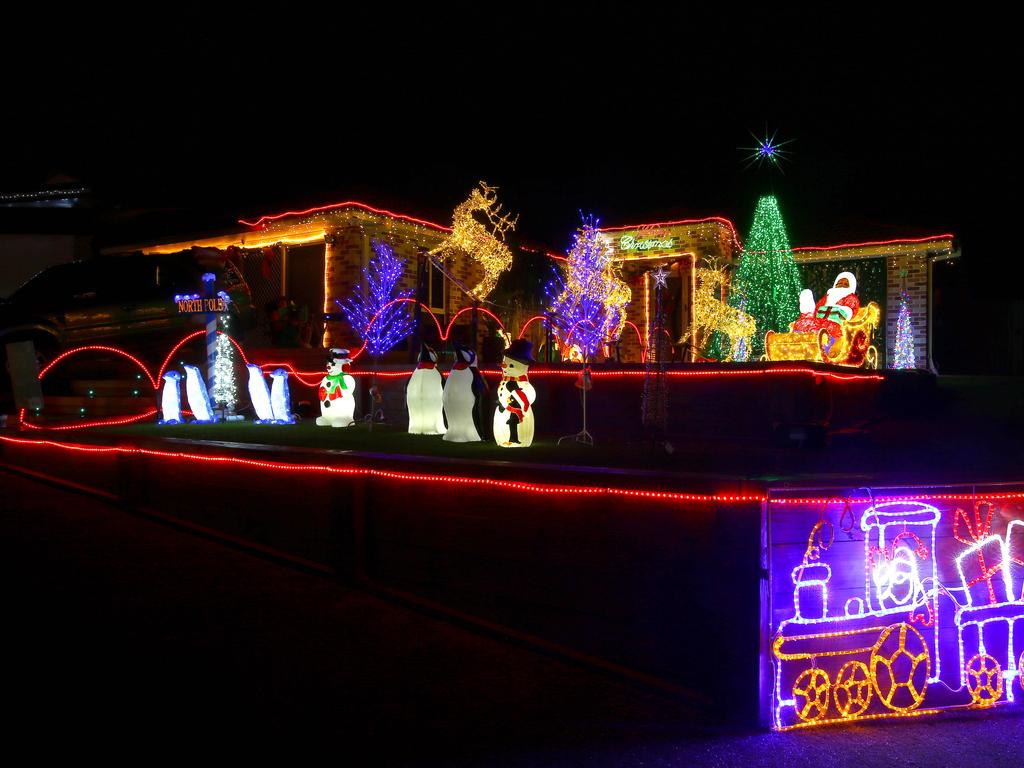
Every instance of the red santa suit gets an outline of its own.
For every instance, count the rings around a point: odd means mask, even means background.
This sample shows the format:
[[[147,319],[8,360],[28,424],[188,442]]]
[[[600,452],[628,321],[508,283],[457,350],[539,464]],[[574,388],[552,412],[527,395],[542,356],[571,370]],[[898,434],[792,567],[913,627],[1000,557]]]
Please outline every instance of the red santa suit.
[[[804,289],[800,296],[800,316],[794,324],[793,330],[797,332],[816,332],[820,330],[827,331],[834,341],[842,334],[842,325],[854,316],[861,307],[856,292],[856,278],[851,272],[842,272],[836,278],[832,288],[827,291],[815,303],[810,289]],[[845,278],[848,282],[848,287],[836,287],[839,281]]]

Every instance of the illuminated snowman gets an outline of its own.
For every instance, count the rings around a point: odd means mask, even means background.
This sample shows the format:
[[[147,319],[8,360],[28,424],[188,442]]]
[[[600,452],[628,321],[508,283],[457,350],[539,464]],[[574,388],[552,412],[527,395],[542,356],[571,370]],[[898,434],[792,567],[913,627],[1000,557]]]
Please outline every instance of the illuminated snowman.
[[[528,447],[532,444],[535,428],[533,404],[536,398],[536,393],[528,378],[529,365],[534,362],[532,355],[532,343],[524,339],[516,339],[504,352],[502,364],[502,376],[497,393],[497,404],[493,420],[493,432],[496,443],[504,447]]]
[[[348,427],[354,423],[355,396],[356,381],[347,371],[351,361],[348,349],[331,349],[327,364],[327,374],[320,383],[319,396],[321,407],[321,416],[316,419],[316,426]]]

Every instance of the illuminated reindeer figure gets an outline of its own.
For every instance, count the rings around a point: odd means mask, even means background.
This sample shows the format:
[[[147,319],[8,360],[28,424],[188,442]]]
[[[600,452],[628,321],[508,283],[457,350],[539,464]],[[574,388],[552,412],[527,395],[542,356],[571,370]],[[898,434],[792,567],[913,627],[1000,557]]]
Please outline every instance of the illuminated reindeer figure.
[[[473,189],[469,197],[454,209],[452,231],[439,246],[430,251],[429,255],[435,262],[440,263],[457,254],[465,254],[480,265],[484,273],[478,284],[469,290],[470,296],[481,301],[493,290],[500,274],[510,268],[512,261],[512,253],[504,241],[505,233],[515,228],[519,216],[501,215],[501,205],[497,202],[496,187],[491,187],[481,180],[478,189]],[[486,226],[474,217],[474,212],[482,212],[487,220]]]
[[[708,260],[706,267],[696,268],[697,287],[694,298],[693,309],[693,322],[690,330],[681,337],[680,344],[699,332],[705,339],[709,338],[712,332],[717,331],[729,338],[729,345],[723,360],[728,361],[742,360],[745,356],[743,350],[749,351],[751,339],[756,329],[756,322],[751,316],[719,299],[725,280],[725,268],[717,266],[715,260]]]

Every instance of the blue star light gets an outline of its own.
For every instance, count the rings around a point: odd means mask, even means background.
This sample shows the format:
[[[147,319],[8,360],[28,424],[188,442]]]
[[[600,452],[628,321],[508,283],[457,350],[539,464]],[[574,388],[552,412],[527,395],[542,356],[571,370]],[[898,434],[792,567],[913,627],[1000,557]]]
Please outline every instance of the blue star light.
[[[752,132],[750,132],[756,143],[755,147],[740,147],[739,149],[752,153],[745,158],[747,162],[745,169],[755,165],[760,167],[766,164],[778,170],[782,173],[781,162],[788,159],[791,152],[782,148],[795,140],[777,141],[777,131],[769,134],[766,127],[764,138],[760,138]]]

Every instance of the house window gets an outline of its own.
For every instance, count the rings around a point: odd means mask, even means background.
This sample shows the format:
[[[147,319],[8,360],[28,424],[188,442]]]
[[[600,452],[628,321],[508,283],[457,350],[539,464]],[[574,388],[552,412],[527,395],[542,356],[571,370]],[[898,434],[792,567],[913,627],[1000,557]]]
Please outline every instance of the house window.
[[[428,305],[431,311],[437,313],[444,314],[445,310],[445,276],[432,262],[428,261],[428,284],[427,289]]]

